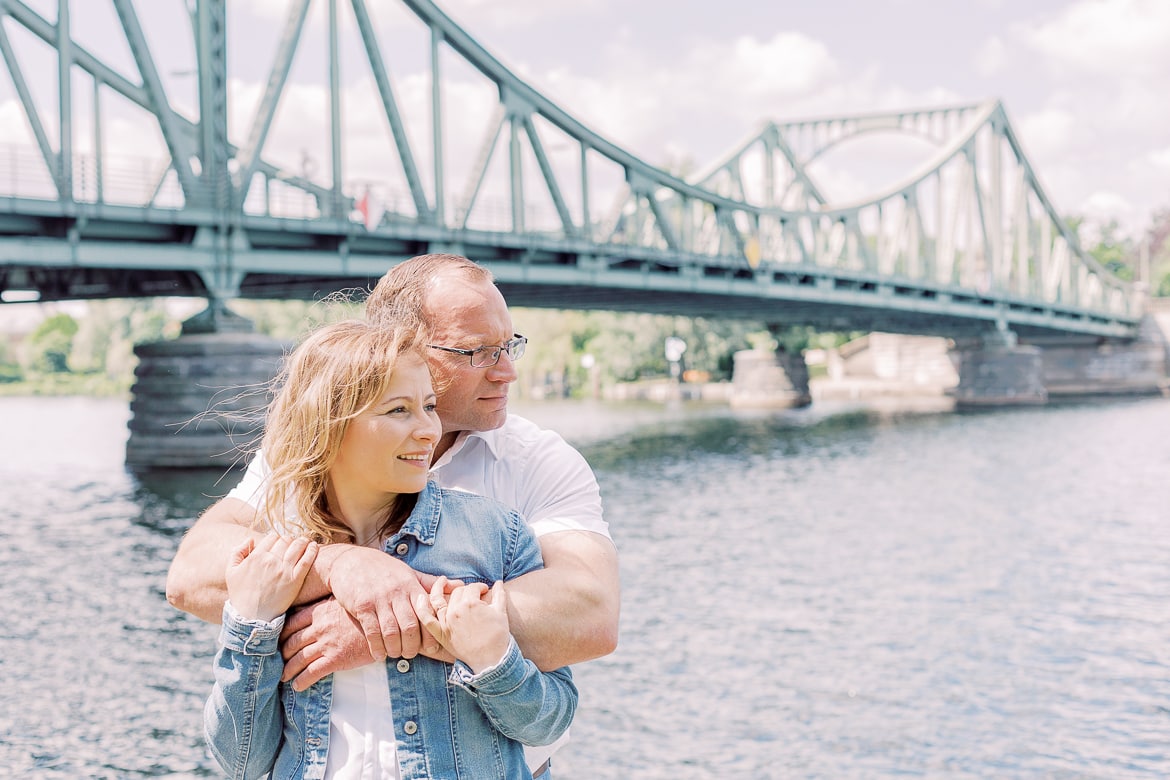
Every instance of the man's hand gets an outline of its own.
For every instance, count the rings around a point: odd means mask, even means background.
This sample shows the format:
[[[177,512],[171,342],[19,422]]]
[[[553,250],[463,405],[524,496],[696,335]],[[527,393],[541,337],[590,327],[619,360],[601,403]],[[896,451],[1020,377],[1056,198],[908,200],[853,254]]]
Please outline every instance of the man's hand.
[[[304,690],[329,674],[361,667],[376,660],[370,652],[362,626],[333,597],[296,609],[288,615],[282,634],[281,651],[286,663],[282,681],[292,681],[295,690]],[[455,660],[453,655],[445,650],[437,638],[424,631],[422,648],[420,654],[449,663]],[[437,579],[430,575],[416,573],[417,577],[432,584]],[[442,578],[448,589],[461,585],[458,581],[452,582]]]
[[[367,643],[369,655],[376,661],[387,657],[414,658],[422,647],[422,632],[412,602],[413,596],[427,592],[419,580],[419,575],[405,563],[379,550],[352,546],[332,561],[327,580],[328,590],[359,625]]]
[[[281,681],[291,681],[295,690],[302,691],[329,674],[357,668],[374,662],[360,624],[341,607],[335,599],[329,598],[294,610],[287,618],[281,637],[281,651],[286,663]]]
[[[370,658],[378,660],[386,657],[399,658],[412,658],[421,653],[430,657],[444,660],[450,657],[435,638],[422,629],[414,608],[413,599],[419,595],[426,596],[437,577],[416,571],[403,562],[381,551],[370,548],[347,546],[329,563],[325,586],[357,624],[365,638]],[[449,589],[463,584],[459,581],[449,581]],[[324,550],[342,547],[331,545]]]

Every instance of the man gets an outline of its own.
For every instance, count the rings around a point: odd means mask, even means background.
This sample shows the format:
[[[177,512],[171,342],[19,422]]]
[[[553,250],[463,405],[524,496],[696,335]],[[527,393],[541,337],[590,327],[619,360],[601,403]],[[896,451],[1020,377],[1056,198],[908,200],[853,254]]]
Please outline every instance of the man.
[[[366,316],[373,321],[401,305],[417,310],[432,331],[428,359],[434,380],[442,431],[432,463],[432,476],[440,485],[488,495],[519,511],[534,528],[546,567],[507,583],[510,627],[523,653],[545,671],[607,655],[616,647],[619,609],[619,581],[616,552],[604,523],[597,481],[583,458],[558,435],[507,413],[508,386],[517,378],[513,361],[521,356],[526,340],[514,333],[508,308],[487,270],[459,256],[437,254],[415,257],[388,271],[367,300]],[[355,668],[385,657],[411,658],[420,653],[443,658],[439,644],[421,627],[411,601],[434,581],[381,551],[345,545],[323,545],[297,603],[309,606],[291,615],[284,633],[285,678],[301,689],[332,672]],[[265,464],[256,457],[238,488],[204,513],[182,541],[167,578],[167,598],[175,606],[210,622],[218,621],[226,595],[224,572],[230,551],[253,531],[250,526],[261,503]],[[534,768],[548,756],[529,755]]]

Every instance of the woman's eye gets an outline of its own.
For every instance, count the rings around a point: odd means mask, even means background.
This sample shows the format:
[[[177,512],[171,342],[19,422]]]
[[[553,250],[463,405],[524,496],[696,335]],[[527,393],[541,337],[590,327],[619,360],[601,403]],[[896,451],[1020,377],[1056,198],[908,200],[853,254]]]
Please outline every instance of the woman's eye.
[[[391,409],[386,413],[391,414],[399,414],[404,413],[408,410],[403,406],[398,406]]]
[[[425,411],[429,413],[434,413],[437,409],[437,403],[429,403],[424,406]]]

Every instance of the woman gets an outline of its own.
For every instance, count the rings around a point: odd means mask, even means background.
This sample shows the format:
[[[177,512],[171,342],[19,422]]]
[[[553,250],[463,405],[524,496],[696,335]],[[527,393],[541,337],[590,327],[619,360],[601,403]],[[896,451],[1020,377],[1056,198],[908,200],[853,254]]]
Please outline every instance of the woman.
[[[403,315],[387,322],[346,321],[321,328],[300,345],[285,362],[279,393],[269,408],[263,450],[272,469],[262,521],[270,534],[237,547],[227,568],[228,597],[215,667],[216,684],[205,708],[205,737],[218,764],[233,777],[431,778],[530,778],[521,746],[551,743],[570,725],[578,696],[567,668],[544,674],[522,657],[508,629],[505,593],[499,582],[541,567],[540,549],[520,516],[488,498],[439,488],[426,479],[432,451],[441,433],[431,380],[422,352],[426,343],[416,319]],[[283,665],[278,646],[284,614],[299,592],[320,544],[373,545],[420,571],[441,576],[416,610],[456,662],[449,664],[424,657],[394,659],[330,676],[301,693],[280,682]]]

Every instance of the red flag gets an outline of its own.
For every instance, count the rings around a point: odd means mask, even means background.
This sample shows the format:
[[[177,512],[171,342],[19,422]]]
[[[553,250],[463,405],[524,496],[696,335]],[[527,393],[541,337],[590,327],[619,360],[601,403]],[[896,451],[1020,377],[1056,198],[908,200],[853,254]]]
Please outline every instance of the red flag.
[[[369,191],[367,188],[356,203],[356,209],[362,216],[362,222],[366,229],[370,229],[369,210]]]

